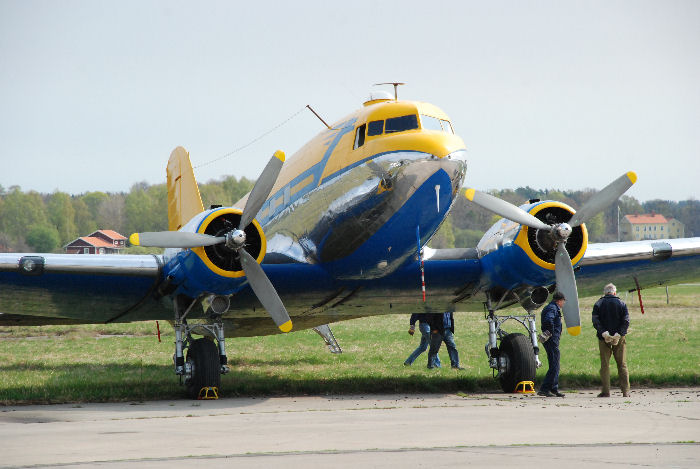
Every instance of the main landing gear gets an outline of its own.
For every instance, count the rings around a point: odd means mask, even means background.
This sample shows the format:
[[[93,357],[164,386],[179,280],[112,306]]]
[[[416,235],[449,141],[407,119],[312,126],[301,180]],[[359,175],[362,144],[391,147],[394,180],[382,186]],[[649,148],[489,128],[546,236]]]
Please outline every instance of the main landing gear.
[[[521,382],[534,382],[536,371],[541,365],[538,355],[539,351],[535,319],[535,315],[530,311],[525,315],[496,316],[489,296],[487,295],[486,307],[488,311],[486,318],[489,326],[489,340],[485,347],[485,351],[489,361],[489,365],[494,371],[495,377],[499,379],[502,390],[507,393],[513,393]],[[526,335],[519,333],[507,333],[501,327],[504,322],[511,319],[520,323],[529,332],[529,341]],[[500,339],[500,346],[496,343]]]
[[[191,325],[187,323],[186,316],[198,300],[193,300],[183,313],[183,304],[179,299],[175,303],[175,320],[173,325],[175,330],[175,353],[174,357],[175,373],[180,376],[182,385],[183,377],[187,395],[194,399],[206,399],[217,398],[221,380],[221,375],[229,372],[225,348],[224,329],[220,316],[214,318],[213,322],[205,324],[197,324]],[[192,333],[204,336],[198,339],[192,338]],[[183,356],[187,348],[187,357]]]

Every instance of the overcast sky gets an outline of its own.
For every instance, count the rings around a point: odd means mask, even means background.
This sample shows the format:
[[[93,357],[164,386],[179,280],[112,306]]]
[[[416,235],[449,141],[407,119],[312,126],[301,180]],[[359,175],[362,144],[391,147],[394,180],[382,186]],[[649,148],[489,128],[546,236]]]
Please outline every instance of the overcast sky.
[[[601,188],[628,169],[638,172],[639,182],[627,193],[641,200],[656,198],[680,200],[699,196],[700,156],[700,1],[473,1],[233,2],[127,1],[0,1],[0,185],[44,192],[128,191],[134,182],[164,183],[167,157],[178,144],[189,150],[198,181],[203,182],[226,175],[256,177],[276,148],[290,155],[324,127],[306,110],[267,136],[228,157],[203,165],[248,144],[309,104],[328,121],[336,121],[359,106],[376,82],[404,81],[398,97],[431,102],[446,111],[468,147],[467,186],[483,190],[523,186],[568,189]]]

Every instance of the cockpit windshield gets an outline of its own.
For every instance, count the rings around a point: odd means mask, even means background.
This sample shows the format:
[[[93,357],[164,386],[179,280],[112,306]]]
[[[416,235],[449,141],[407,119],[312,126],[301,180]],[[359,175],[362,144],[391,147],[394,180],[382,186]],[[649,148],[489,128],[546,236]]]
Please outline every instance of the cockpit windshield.
[[[385,130],[386,133],[400,132],[414,129],[418,129],[418,121],[417,116],[412,114],[413,115],[409,115],[386,119]]]
[[[449,121],[442,119],[438,119],[438,118],[421,114],[421,123],[423,129],[428,130],[443,131],[449,133],[454,134],[454,131]]]
[[[373,121],[361,125],[357,128],[353,148],[358,148],[364,145],[365,141],[365,134],[367,137],[378,136],[384,134],[394,133],[417,129],[419,128],[418,115],[412,114]],[[426,130],[442,131],[447,133],[454,134],[454,131],[449,121],[421,114],[420,117],[421,127]]]

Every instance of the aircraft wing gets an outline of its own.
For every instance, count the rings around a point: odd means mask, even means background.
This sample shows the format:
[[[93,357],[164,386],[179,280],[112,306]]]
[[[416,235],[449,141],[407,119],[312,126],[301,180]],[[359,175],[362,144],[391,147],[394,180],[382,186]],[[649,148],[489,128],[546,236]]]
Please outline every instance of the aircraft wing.
[[[580,297],[602,295],[602,287],[608,283],[614,283],[620,291],[631,291],[637,288],[648,288],[663,285],[700,281],[700,237],[690,238],[668,239],[607,243],[594,243],[589,245],[585,255],[577,267],[576,276]]]
[[[690,238],[669,239],[589,244],[585,254],[575,268],[579,297],[602,295],[602,287],[608,283],[614,283],[620,292],[688,282],[700,282],[700,237]],[[483,292],[489,287],[488,278],[489,270],[506,270],[518,268],[513,263],[506,261],[488,264],[481,262],[481,254],[475,249],[436,249],[424,248],[426,276],[426,283],[429,288],[438,289],[444,284],[453,285],[455,277],[463,276],[465,285],[471,285],[474,289],[469,296],[472,305],[457,298],[456,310],[461,310],[459,302],[468,309],[484,300]],[[472,271],[468,276],[464,276],[463,267],[454,261],[469,261],[474,263],[478,258],[480,266],[473,266]],[[426,275],[438,265],[450,266],[447,271],[443,271],[440,275]],[[539,283],[545,287],[555,283],[553,275],[550,282]],[[539,284],[533,280],[532,285]]]
[[[154,299],[157,287],[161,281],[162,259],[154,255],[91,255],[57,254],[0,253],[0,325],[28,325],[51,324],[97,323],[135,321],[149,319],[170,319],[173,311]]]

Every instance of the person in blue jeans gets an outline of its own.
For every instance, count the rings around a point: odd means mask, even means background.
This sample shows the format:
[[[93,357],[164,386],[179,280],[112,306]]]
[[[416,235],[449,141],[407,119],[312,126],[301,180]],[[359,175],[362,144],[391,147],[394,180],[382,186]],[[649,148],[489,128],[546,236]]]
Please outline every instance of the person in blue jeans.
[[[561,310],[566,300],[565,295],[558,291],[554,292],[552,301],[542,310],[541,317],[541,326],[542,334],[548,333],[549,337],[543,344],[546,351],[549,365],[548,370],[537,394],[544,397],[565,397],[565,395],[559,391],[559,385],[558,381],[560,369],[560,357],[559,344],[562,331],[562,315]]]
[[[454,319],[452,311],[443,313],[436,313],[430,314],[429,320],[431,331],[431,337],[428,361],[428,369],[432,368],[439,367],[438,356],[438,352],[443,341],[448,349],[448,353],[450,360],[452,369],[463,369],[459,363],[459,357],[454,338]]]
[[[416,321],[418,321],[418,329],[420,332],[420,343],[416,348],[403,363],[406,366],[411,366],[418,356],[427,350],[430,343],[430,324],[428,323],[429,313],[413,313],[409,322],[408,334],[412,335],[416,333]],[[440,368],[440,358],[438,357],[436,366]]]
[[[430,343],[430,338],[431,332],[429,322],[428,323],[429,314],[425,313],[415,313],[411,315],[409,322],[410,326],[408,332],[412,337],[415,332],[415,323],[419,321],[419,330],[421,334],[421,340],[419,345],[409,356],[404,363],[405,366],[410,366],[417,358],[421,354],[427,350]],[[441,366],[440,361],[438,356],[436,363],[437,368]]]

